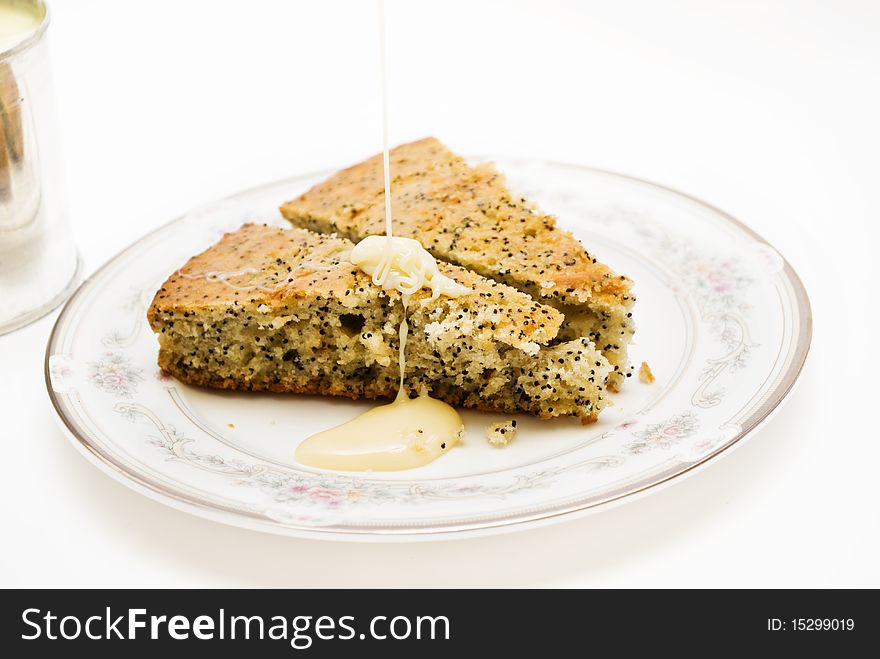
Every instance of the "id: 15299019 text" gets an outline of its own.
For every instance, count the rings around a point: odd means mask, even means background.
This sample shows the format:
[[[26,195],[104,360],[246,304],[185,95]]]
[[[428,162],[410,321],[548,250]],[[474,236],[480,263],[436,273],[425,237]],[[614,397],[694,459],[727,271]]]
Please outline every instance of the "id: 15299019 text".
[[[855,627],[855,622],[853,618],[792,618],[788,619],[772,618],[767,618],[767,631],[853,631]]]

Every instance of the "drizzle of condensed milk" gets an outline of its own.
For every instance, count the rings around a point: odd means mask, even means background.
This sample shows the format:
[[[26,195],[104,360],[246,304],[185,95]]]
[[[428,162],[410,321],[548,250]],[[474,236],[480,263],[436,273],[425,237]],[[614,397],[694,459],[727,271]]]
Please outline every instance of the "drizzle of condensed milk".
[[[395,290],[401,293],[404,312],[399,331],[399,359],[400,383],[395,402],[374,408],[343,424],[307,438],[296,450],[296,459],[301,463],[318,468],[357,471],[390,471],[414,468],[429,463],[457,444],[463,429],[461,417],[452,406],[423,394],[412,400],[405,389],[405,349],[408,335],[407,310],[411,295],[425,287],[431,288],[433,300],[442,295],[457,297],[471,290],[439,272],[436,261],[417,240],[393,236],[390,187],[390,169],[387,130],[387,107],[385,83],[384,22],[383,1],[379,0],[381,79],[383,115],[383,157],[386,236],[367,236],[354,247],[349,258],[350,262],[371,277],[374,284],[388,291]]]
[[[326,469],[387,471],[413,468],[429,463],[458,443],[463,427],[461,417],[451,405],[425,395],[410,399],[405,386],[405,351],[408,333],[407,308],[411,295],[424,287],[431,288],[433,299],[442,295],[457,297],[471,290],[439,272],[436,261],[416,240],[395,237],[371,236],[358,243],[352,251],[349,261],[372,277],[373,282],[385,290],[398,290],[401,294],[404,312],[399,331],[399,358],[400,380],[398,394],[393,403],[374,408],[346,423],[308,438],[296,450],[296,459],[303,464]]]
[[[372,277],[373,282],[385,290],[400,291],[404,312],[399,331],[399,360],[400,379],[398,395],[393,403],[374,408],[346,423],[308,438],[296,450],[296,459],[301,463],[319,468],[358,471],[388,471],[413,468],[429,463],[458,443],[463,427],[461,417],[452,406],[423,394],[414,399],[409,398],[405,385],[406,360],[405,351],[408,333],[407,310],[411,295],[424,287],[431,288],[433,299],[442,295],[457,297],[471,290],[439,272],[436,261],[416,240],[395,237],[371,236],[358,243],[352,251],[349,261]]]
[[[296,450],[296,459],[303,464],[326,469],[388,471],[414,468],[431,462],[458,443],[463,427],[461,417],[452,406],[423,394],[414,399],[409,398],[405,385],[405,351],[408,333],[407,309],[411,295],[424,287],[431,288],[433,299],[443,294],[454,298],[471,290],[440,273],[435,259],[415,240],[397,237],[369,236],[356,245],[349,258],[353,264],[372,277],[372,282],[386,290],[396,290],[401,293],[404,312],[399,331],[399,362],[400,380],[398,394],[393,403],[374,408],[346,423],[308,438]]]

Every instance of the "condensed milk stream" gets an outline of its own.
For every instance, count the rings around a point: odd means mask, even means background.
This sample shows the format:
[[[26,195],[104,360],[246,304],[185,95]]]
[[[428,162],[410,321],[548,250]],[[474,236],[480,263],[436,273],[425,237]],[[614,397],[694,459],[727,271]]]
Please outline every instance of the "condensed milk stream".
[[[372,277],[372,283],[388,291],[396,290],[400,293],[404,311],[399,331],[399,360],[400,380],[398,393],[394,402],[374,408],[346,423],[309,437],[296,450],[296,459],[303,464],[319,468],[358,471],[387,471],[413,468],[429,463],[453,447],[459,440],[463,427],[461,417],[453,407],[425,394],[411,399],[405,387],[406,358],[405,353],[408,331],[406,316],[410,296],[425,287],[431,288],[433,299],[442,295],[456,297],[471,291],[439,272],[436,261],[417,240],[393,236],[391,197],[391,178],[388,142],[384,18],[384,2],[379,0],[379,19],[384,187],[386,236],[367,236],[355,246],[350,257],[351,263]]]

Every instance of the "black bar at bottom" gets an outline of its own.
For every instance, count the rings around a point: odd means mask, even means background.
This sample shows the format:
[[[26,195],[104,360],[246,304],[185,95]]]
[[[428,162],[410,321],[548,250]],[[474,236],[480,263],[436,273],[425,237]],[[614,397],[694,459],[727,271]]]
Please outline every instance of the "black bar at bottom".
[[[383,656],[439,655],[448,651],[490,649],[492,654],[511,652],[516,656],[540,653],[556,657],[600,651],[668,651],[684,656],[756,648],[842,652],[871,646],[877,639],[878,610],[876,591],[728,591],[422,590],[197,590],[175,591],[151,590],[3,590],[0,616],[4,656],[21,656],[37,650],[39,656],[53,656],[69,650],[86,650],[90,657],[117,657],[129,648],[160,651],[163,657],[191,656],[194,651],[239,650],[250,656],[342,656],[362,652],[381,652]]]

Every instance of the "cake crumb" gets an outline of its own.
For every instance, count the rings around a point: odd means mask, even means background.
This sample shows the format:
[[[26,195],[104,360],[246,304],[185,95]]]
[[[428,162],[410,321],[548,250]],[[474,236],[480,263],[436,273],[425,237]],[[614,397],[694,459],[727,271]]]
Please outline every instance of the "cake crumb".
[[[655,382],[655,377],[647,363],[648,362],[643,361],[639,370],[639,377],[642,382],[648,384]]]
[[[486,436],[490,444],[495,447],[503,447],[509,444],[515,438],[517,430],[517,421],[513,419],[494,423],[486,427]]]
[[[228,422],[227,427],[233,429],[235,428],[235,424],[233,423],[229,423]]]

